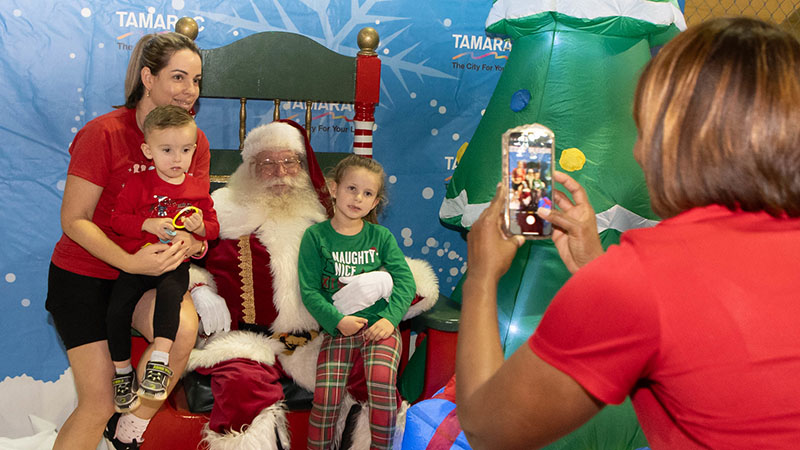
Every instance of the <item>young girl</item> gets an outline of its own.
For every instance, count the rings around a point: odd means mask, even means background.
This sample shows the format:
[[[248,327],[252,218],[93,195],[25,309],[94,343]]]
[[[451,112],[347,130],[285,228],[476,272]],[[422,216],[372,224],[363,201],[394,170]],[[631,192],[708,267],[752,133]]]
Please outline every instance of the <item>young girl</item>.
[[[299,256],[299,278],[303,303],[322,328],[323,341],[317,363],[316,384],[309,426],[308,449],[328,449],[331,444],[339,406],[356,352],[361,352],[367,381],[372,449],[391,449],[397,410],[396,375],[401,349],[401,342],[397,325],[410,306],[416,289],[411,272],[395,239],[388,229],[376,224],[377,207],[385,198],[384,173],[380,164],[369,158],[353,155],[342,160],[334,170],[332,188],[335,205],[333,218],[309,227],[301,240]],[[351,314],[342,314],[348,307],[339,302],[333,303],[332,296],[341,286],[339,278],[377,270],[382,267],[387,270],[393,280],[393,289],[389,296]]]

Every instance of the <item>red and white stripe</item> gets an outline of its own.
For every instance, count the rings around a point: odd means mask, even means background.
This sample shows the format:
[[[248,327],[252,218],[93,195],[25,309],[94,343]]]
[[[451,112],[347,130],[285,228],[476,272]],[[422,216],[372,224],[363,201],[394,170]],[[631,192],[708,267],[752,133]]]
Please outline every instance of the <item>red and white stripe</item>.
[[[373,141],[373,127],[374,121],[362,121],[354,120],[355,127],[353,149],[354,153],[363,156],[372,157]]]

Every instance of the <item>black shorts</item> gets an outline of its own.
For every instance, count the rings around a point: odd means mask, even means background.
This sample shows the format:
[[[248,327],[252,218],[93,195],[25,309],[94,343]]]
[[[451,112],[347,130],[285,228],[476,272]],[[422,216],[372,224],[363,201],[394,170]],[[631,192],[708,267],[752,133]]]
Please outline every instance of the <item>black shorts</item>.
[[[49,268],[48,291],[45,306],[52,316],[57,331],[67,350],[89,343],[107,340],[106,318],[110,295],[115,280],[102,279],[76,274],[60,268],[51,263]]]

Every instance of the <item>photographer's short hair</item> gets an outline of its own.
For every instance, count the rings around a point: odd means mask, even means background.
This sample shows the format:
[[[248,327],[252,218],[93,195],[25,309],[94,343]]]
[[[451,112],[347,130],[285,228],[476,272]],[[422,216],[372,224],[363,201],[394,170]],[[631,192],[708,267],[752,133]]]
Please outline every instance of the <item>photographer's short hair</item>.
[[[181,107],[171,105],[155,107],[146,117],[143,124],[143,133],[146,139],[151,131],[182,127],[189,124],[196,126],[194,119],[190,113]]]
[[[634,116],[639,132],[635,155],[645,172],[654,211],[663,217],[670,217],[690,208],[714,204],[747,211],[765,211],[774,216],[800,217],[800,44],[793,36],[777,27],[758,20],[746,18],[721,18],[711,20],[690,28],[669,42],[645,68],[636,90]]]

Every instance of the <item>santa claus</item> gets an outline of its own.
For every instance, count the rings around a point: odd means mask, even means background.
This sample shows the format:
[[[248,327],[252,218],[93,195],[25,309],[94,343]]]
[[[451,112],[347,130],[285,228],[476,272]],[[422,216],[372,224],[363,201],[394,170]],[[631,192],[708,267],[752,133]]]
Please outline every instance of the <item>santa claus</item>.
[[[214,402],[209,422],[204,431],[204,440],[211,449],[274,448],[288,449],[290,445],[282,379],[291,378],[295,384],[309,391],[314,389],[316,362],[321,340],[318,336],[319,326],[304,307],[300,295],[297,273],[299,244],[306,228],[329,217],[331,202],[324,178],[303,128],[295,122],[283,120],[254,128],[246,137],[242,152],[243,161],[225,186],[212,194],[220,225],[220,239],[209,243],[204,268],[192,267],[192,293],[204,333],[210,336],[191,356],[187,369],[210,375]],[[374,301],[388,296],[392,288],[391,275],[376,272],[354,276],[337,294],[336,301]],[[430,266],[424,261],[408,259],[417,287],[417,298],[405,318],[410,318],[430,308],[438,297],[438,282]],[[357,423],[353,448],[369,448],[368,410],[365,404]],[[344,419],[356,399],[351,396],[341,406],[339,434],[344,427]],[[363,389],[356,389],[361,377],[354,373],[352,391],[357,398],[363,395]]]

